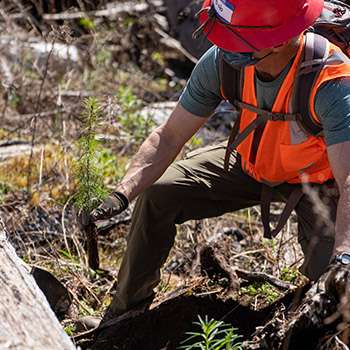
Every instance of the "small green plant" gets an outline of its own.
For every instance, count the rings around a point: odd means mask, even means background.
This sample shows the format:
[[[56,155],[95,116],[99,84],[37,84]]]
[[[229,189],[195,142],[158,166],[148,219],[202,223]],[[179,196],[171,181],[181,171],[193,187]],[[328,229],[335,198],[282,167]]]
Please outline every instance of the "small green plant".
[[[14,189],[14,187],[11,183],[7,183],[7,182],[0,181],[0,193],[2,194],[6,194],[10,192],[10,191]]]
[[[245,294],[252,296],[259,295],[264,298],[264,299],[267,303],[272,302],[279,297],[279,294],[275,291],[273,289],[271,285],[267,283],[258,282],[254,282],[254,283],[249,285],[245,287],[241,287],[240,291],[240,295]]]
[[[96,311],[90,306],[86,300],[79,300],[78,306],[79,308],[79,317],[81,317],[93,315],[97,314],[97,311]]]
[[[204,138],[198,137],[196,136],[198,135],[195,135],[189,140],[188,145],[193,149],[197,147],[202,143],[203,139]]]
[[[173,287],[173,284],[170,284],[166,282],[162,279],[161,280],[158,285],[157,288],[158,292],[162,293],[166,293],[170,291]]]
[[[75,324],[72,322],[71,322],[67,324],[65,328],[66,333],[69,337],[73,337],[75,329]]]
[[[20,102],[20,96],[15,92],[11,92],[10,97],[11,95],[11,106],[14,108],[18,107],[18,106]]]
[[[273,238],[272,238],[265,241],[260,244],[267,246],[270,245],[273,253],[274,257],[277,258],[277,250],[275,242]]]
[[[149,115],[146,116],[141,113],[142,105],[141,101],[137,97],[132,91],[130,86],[123,87],[125,86],[120,85],[117,92],[118,99],[120,103],[121,110],[118,114],[118,120],[122,127],[121,134],[124,139],[137,141],[139,143],[144,141],[149,135],[154,128],[155,124],[152,119],[153,118]]]
[[[179,349],[184,349],[188,350],[192,349],[213,350],[225,349],[226,350],[241,350],[245,348],[244,344],[236,341],[243,336],[235,334],[236,329],[225,323],[221,321],[217,321],[213,319],[209,320],[207,315],[204,320],[198,315],[199,322],[194,322],[194,324],[199,325],[201,329],[201,333],[197,332],[187,332],[186,334],[191,335],[181,343],[192,341],[196,338],[200,338],[200,340],[192,344],[184,345],[179,347]]]
[[[86,30],[91,30],[96,28],[96,24],[95,23],[92,19],[85,17],[84,17],[79,20],[79,24]]]
[[[82,127],[82,131],[81,136],[78,141],[78,156],[77,161],[73,164],[74,176],[77,181],[78,189],[75,198],[75,205],[81,210],[87,214],[97,207],[100,202],[107,196],[107,190],[103,183],[104,178],[101,171],[98,163],[99,157],[99,146],[96,140],[96,128],[100,122],[100,116],[102,113],[100,104],[95,98],[88,98],[83,100],[84,111],[82,114],[82,119],[81,123]]]
[[[165,60],[164,57],[161,53],[157,52],[153,52],[151,56],[153,60],[154,60],[159,64],[162,66],[166,65],[165,64]]]
[[[107,182],[107,187],[110,182],[117,183],[121,180],[125,173],[130,162],[129,158],[118,157],[111,149],[103,148],[102,147],[100,155],[100,160],[102,167],[102,171]]]
[[[299,276],[300,278],[301,274],[298,268],[293,269],[293,270],[289,267],[287,267],[282,270],[282,274],[281,279],[284,281],[288,281],[294,284],[298,278]]]

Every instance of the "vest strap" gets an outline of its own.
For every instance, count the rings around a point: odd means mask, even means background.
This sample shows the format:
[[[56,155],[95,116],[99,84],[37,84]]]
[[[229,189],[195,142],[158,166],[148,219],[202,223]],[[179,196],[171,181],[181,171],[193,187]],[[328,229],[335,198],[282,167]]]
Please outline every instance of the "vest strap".
[[[229,166],[230,154],[248,137],[250,133],[268,121],[294,121],[301,117],[297,114],[285,114],[273,113],[245,103],[239,102],[239,106],[242,108],[249,109],[254,112],[258,114],[257,118],[252,121],[240,134],[239,129],[241,117],[241,111],[235,121],[234,125],[230,133],[226,149],[224,165],[224,170],[228,172]]]
[[[237,101],[237,105],[238,105],[240,109],[244,109],[249,110],[259,115],[267,114],[267,120],[272,121],[296,121],[301,120],[301,115],[297,113],[276,113],[256,107],[252,105],[243,102]]]
[[[231,153],[235,150],[238,145],[246,139],[246,137],[260,125],[267,122],[268,118],[267,113],[260,115],[249,124],[242,132],[238,134],[239,130],[239,126],[241,117],[241,112],[235,122],[230,134],[227,145],[225,155],[224,168],[225,172],[229,170],[229,162]]]

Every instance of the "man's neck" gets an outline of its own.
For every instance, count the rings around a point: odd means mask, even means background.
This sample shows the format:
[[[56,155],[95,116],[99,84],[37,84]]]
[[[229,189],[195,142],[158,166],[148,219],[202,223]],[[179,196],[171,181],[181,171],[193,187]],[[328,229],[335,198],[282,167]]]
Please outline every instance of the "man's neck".
[[[299,47],[296,45],[289,45],[281,51],[272,53],[270,56],[265,59],[263,59],[255,65],[255,68],[259,79],[266,82],[275,80],[280,74],[284,69],[293,57],[297,54]]]

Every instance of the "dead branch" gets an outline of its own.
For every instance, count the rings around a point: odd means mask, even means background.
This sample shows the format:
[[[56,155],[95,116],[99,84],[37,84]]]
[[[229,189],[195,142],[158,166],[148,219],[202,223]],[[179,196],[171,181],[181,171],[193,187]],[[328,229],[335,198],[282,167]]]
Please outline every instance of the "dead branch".
[[[55,14],[44,14],[42,19],[58,21],[62,20],[72,20],[79,19],[83,18],[87,16],[92,17],[103,17],[114,18],[118,15],[126,13],[128,14],[133,13],[140,13],[146,11],[150,6],[146,3],[126,2],[128,3],[115,3],[116,6],[103,10],[83,12],[85,11],[77,11],[73,12],[69,11]]]
[[[285,289],[289,289],[291,290],[296,288],[297,287],[293,285],[288,282],[283,281],[271,275],[265,273],[259,272],[249,272],[244,270],[238,269],[235,270],[235,271],[238,277],[252,282],[266,282],[278,288]]]
[[[187,58],[194,63],[198,63],[198,59],[196,58],[187,51],[179,41],[169,35],[159,28],[155,27],[154,29],[156,33],[160,35],[164,39],[164,45],[165,43],[168,47],[173,48],[179,51],[180,52]]]

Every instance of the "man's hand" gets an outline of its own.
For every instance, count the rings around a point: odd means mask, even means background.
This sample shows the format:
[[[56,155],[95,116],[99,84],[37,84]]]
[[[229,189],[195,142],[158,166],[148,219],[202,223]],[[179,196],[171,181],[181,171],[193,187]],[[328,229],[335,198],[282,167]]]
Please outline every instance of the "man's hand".
[[[334,284],[339,283],[336,281],[340,280],[344,281],[349,279],[350,275],[350,261],[349,259],[350,255],[346,253],[342,253],[334,257],[328,267],[327,271],[321,276],[317,282],[317,292],[323,292],[328,293],[332,290],[335,289]]]
[[[119,214],[128,208],[129,202],[128,198],[125,195],[118,191],[115,191],[110,194],[98,208],[93,210],[90,214],[85,213],[81,213],[79,216],[80,221],[83,226],[87,226],[90,223],[94,223],[95,221],[108,219]]]

